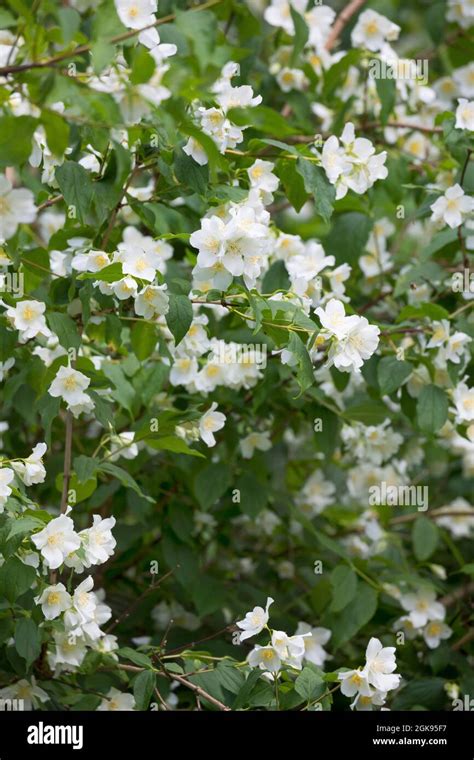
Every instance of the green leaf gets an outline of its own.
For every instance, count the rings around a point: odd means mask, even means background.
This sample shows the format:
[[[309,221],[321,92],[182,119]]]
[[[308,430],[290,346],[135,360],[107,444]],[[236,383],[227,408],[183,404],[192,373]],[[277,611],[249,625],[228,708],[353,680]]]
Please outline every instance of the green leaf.
[[[335,189],[329,182],[323,169],[313,162],[302,157],[297,162],[297,170],[303,178],[305,187],[308,193],[312,194],[314,198],[316,211],[322,218],[325,222],[329,222],[333,212],[335,197]]]
[[[417,405],[417,420],[419,428],[426,433],[435,433],[442,428],[448,417],[449,403],[447,395],[443,389],[432,384],[423,387],[418,398]]]
[[[57,168],[55,174],[59,187],[68,207],[69,213],[74,211],[78,219],[81,223],[85,223],[87,215],[92,205],[94,197],[94,188],[90,177],[90,173],[80,165],[72,161],[65,161],[62,165]]]
[[[330,580],[333,591],[333,595],[330,610],[334,612],[339,612],[345,608],[350,601],[354,598],[357,587],[357,577],[354,571],[346,565],[339,565],[334,568],[331,574]]]
[[[23,617],[17,620],[15,627],[15,632],[14,637],[16,650],[21,657],[26,660],[27,665],[30,666],[39,655],[41,650],[41,639],[38,627],[32,619],[27,617]]]
[[[386,356],[381,359],[377,367],[377,377],[381,395],[389,395],[399,388],[403,383],[411,374],[413,370],[413,365],[405,361],[400,361],[392,356]]]
[[[7,598],[9,602],[13,603],[29,589],[32,587],[36,577],[36,572],[34,568],[23,563],[17,557],[13,556],[4,563],[0,569],[0,598],[3,596]]]
[[[62,157],[68,147],[69,135],[69,126],[66,120],[61,115],[54,111],[43,110],[41,114],[41,120],[44,127],[48,146],[51,152],[57,156]]]
[[[431,556],[437,547],[439,536],[439,532],[435,522],[424,516],[418,516],[414,523],[412,531],[412,537],[413,547],[416,558],[420,561],[425,561]]]
[[[346,419],[354,421],[361,422],[366,425],[378,425],[382,423],[390,416],[390,412],[383,403],[375,401],[369,401],[349,406],[344,412],[342,416]]]
[[[391,706],[392,710],[410,710],[418,706],[424,707],[428,710],[440,710],[444,707],[446,700],[445,686],[446,678],[415,678],[400,690],[396,695]]]
[[[0,117],[0,169],[9,166],[21,165],[27,161],[32,151],[33,146],[32,141],[33,134],[37,125],[37,120],[29,116],[20,116],[16,117],[8,115]]]
[[[314,384],[314,369],[309,354],[305,345],[299,336],[295,332],[291,332],[287,348],[297,360],[297,373],[296,377],[300,390],[300,395],[306,390]]]
[[[134,680],[133,689],[136,705],[136,709],[141,710],[146,710],[148,707],[154,691],[156,683],[156,677],[155,673],[149,670],[147,670],[138,674]]]
[[[294,26],[294,37],[293,52],[291,58],[291,66],[293,66],[304,49],[309,37],[309,29],[303,17],[294,8],[290,3],[290,11]]]
[[[43,521],[33,517],[22,517],[12,521],[12,525],[10,530],[8,534],[7,541],[14,536],[24,534],[29,534],[36,530],[40,529],[44,527]]]
[[[165,436],[147,441],[147,445],[156,450],[170,451],[175,453],[188,455],[200,458],[206,458],[203,454],[197,450],[192,448],[182,439],[177,436]]]
[[[268,486],[263,485],[252,472],[248,471],[239,477],[236,486],[240,491],[240,507],[242,512],[252,518],[254,518],[266,507],[268,499]]]
[[[92,43],[91,50],[92,67],[95,74],[100,74],[113,60],[116,54],[116,47],[112,44],[108,43],[106,39],[99,39]]]
[[[368,623],[374,615],[377,609],[377,592],[370,586],[363,582],[359,582],[357,592],[355,596],[345,608],[331,620],[328,626],[333,630],[332,642],[333,646],[337,648],[344,644],[356,635],[360,629]]]
[[[207,189],[209,184],[209,170],[207,166],[201,166],[184,152],[181,148],[177,148],[175,152],[174,165],[173,165],[176,178],[184,187],[188,187],[199,195],[205,195]]]
[[[57,335],[60,345],[67,349],[73,348],[77,350],[81,347],[81,339],[76,324],[73,319],[66,314],[58,312],[47,312],[47,319],[50,329]]]
[[[325,691],[326,687],[323,678],[319,675],[309,666],[305,666],[296,679],[294,684],[296,692],[305,700],[308,702],[316,698]]]
[[[176,295],[170,292],[169,297],[169,309],[166,315],[166,321],[169,329],[174,337],[176,346],[180,343],[187,333],[192,322],[193,316],[192,303],[186,295]]]
[[[380,119],[382,124],[386,124],[390,115],[394,108],[396,101],[396,80],[384,77],[376,77],[376,84],[377,92],[381,102],[381,106]]]
[[[136,665],[148,669],[153,669],[153,664],[151,660],[148,656],[129,647],[124,647],[117,650],[117,654],[122,658],[126,659],[130,661]]]
[[[90,272],[81,273],[77,279],[84,280],[90,279],[104,282],[112,283],[119,280],[123,277],[122,264],[118,262],[115,262],[94,273]]]
[[[94,475],[99,467],[99,463],[96,459],[82,455],[80,455],[74,459],[73,466],[79,482],[84,483],[91,479]]]
[[[153,352],[157,343],[157,333],[156,328],[154,325],[144,321],[138,321],[135,324],[131,332],[131,344],[137,358],[141,361],[143,361],[149,357]]]
[[[356,211],[337,214],[334,219],[330,232],[324,242],[324,247],[327,254],[335,256],[336,262],[338,264],[347,262],[354,265],[364,250],[371,230],[373,225],[373,220],[365,214]]]
[[[233,108],[229,110],[228,115],[232,122],[240,126],[247,126],[251,125],[252,129],[264,132],[266,136],[273,135],[276,137],[285,137],[295,133],[295,129],[291,127],[285,118],[277,111],[267,106],[259,105],[260,106],[245,108]]]
[[[227,490],[231,483],[231,473],[230,468],[223,463],[212,463],[202,469],[197,475],[194,482],[194,493],[201,507],[205,510],[216,503]]]
[[[154,499],[144,494],[135,480],[127,471],[120,467],[109,462],[101,462],[98,470],[111,475],[119,480],[122,485],[133,490],[140,496],[154,504]]]

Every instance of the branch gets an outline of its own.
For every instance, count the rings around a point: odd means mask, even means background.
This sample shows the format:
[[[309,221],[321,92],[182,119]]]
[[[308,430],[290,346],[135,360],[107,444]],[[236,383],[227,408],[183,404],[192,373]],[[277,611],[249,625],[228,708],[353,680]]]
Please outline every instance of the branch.
[[[336,19],[325,45],[326,50],[331,51],[335,45],[340,34],[351,18],[362,6],[366,0],[352,0],[341,12]]]
[[[177,674],[173,673],[167,673],[168,677],[172,680],[178,681],[180,683],[193,691],[200,696],[204,698],[216,706],[223,711],[231,711],[231,708],[230,708],[209,694],[205,691],[199,686],[187,680],[181,676]]]
[[[173,568],[161,578],[158,582],[154,583],[141,594],[132,604],[128,606],[122,614],[112,622],[105,632],[108,634],[113,630],[122,622],[127,619],[136,608],[151,592],[155,590],[169,577],[173,574],[174,570]]]
[[[81,54],[91,51],[91,44],[83,44],[70,51],[64,52],[44,61],[34,62],[2,67],[0,67],[0,76],[4,76],[29,70],[53,67],[58,63]],[[109,44],[116,44],[130,39],[144,31],[170,22],[175,20],[175,14],[169,14],[142,28],[138,29],[134,29],[116,36],[108,40]],[[209,0],[199,6],[189,9],[189,12],[197,12],[211,7],[221,2],[223,0]]]

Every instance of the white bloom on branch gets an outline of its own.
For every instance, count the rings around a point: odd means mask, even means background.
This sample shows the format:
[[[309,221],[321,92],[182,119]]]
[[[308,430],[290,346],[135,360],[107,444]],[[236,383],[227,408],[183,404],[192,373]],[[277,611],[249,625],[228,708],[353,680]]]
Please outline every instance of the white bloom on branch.
[[[244,620],[237,621],[236,625],[244,632],[240,634],[240,641],[242,641],[258,634],[266,627],[269,619],[269,608],[274,601],[271,597],[267,597],[265,610],[261,606],[257,606],[251,611],[246,613]]]
[[[111,532],[117,522],[114,517],[103,518],[98,515],[93,515],[93,525],[79,533],[85,553],[87,565],[96,565],[101,564],[107,561],[109,557],[113,555],[116,545],[116,541]]]
[[[253,457],[255,450],[263,451],[267,451],[272,448],[272,444],[269,431],[257,432],[257,431],[249,434],[240,441],[240,447],[242,455],[244,459],[250,459]]]
[[[46,442],[36,444],[30,456],[21,461],[12,463],[13,468],[27,486],[44,482],[46,475],[46,471],[43,464],[42,458],[47,449]]]
[[[0,241],[12,238],[15,234],[20,223],[28,224],[34,221],[36,217],[37,210],[34,204],[34,198],[33,194],[30,190],[22,188],[18,189],[13,189],[11,184],[4,174],[0,174]]]
[[[395,647],[383,647],[382,643],[376,638],[372,637],[369,642],[366,652],[366,664],[364,669],[367,674],[367,678],[370,684],[380,691],[385,692],[397,688],[400,681],[400,675],[394,673],[397,667],[395,654],[396,650]]]
[[[100,704],[97,708],[97,711],[130,711],[134,710],[136,704],[133,695],[127,693],[121,692],[115,688],[112,687],[107,694],[107,696],[103,698]]]
[[[400,32],[400,27],[382,15],[371,9],[369,9],[361,13],[351,35],[352,43],[354,47],[362,47],[375,52],[383,49],[387,41],[392,41],[397,40]]]
[[[415,627],[420,628],[426,625],[429,621],[438,620],[436,621],[444,620],[446,612],[445,608],[441,603],[436,601],[436,594],[432,589],[422,589],[415,593],[403,594],[400,600],[401,605],[405,611],[409,612],[409,617]]]
[[[34,300],[24,300],[17,303],[16,307],[8,307],[6,313],[7,318],[14,328],[20,332],[20,341],[23,343],[40,335],[49,338],[52,334],[47,326],[44,314],[46,309],[46,304],[42,302]]]
[[[57,617],[63,612],[69,609],[72,604],[72,600],[71,596],[67,591],[63,583],[59,583],[48,587],[43,591],[41,595],[35,598],[35,603],[41,605],[43,614],[47,620],[51,620]]]
[[[71,367],[61,366],[58,371],[47,392],[53,397],[60,397],[67,403],[73,406],[84,402],[88,398],[84,392],[90,384],[90,380],[87,376]]]
[[[281,659],[276,649],[272,645],[264,646],[256,645],[252,651],[248,654],[247,661],[251,667],[258,667],[262,670],[276,674],[280,670],[281,664]]]
[[[12,469],[6,467],[0,468],[0,513],[4,511],[4,506],[8,498],[11,494],[12,490],[8,485],[13,481],[15,473]]]
[[[466,99],[461,98],[458,100],[458,104],[456,111],[456,118],[455,127],[459,129],[463,129],[471,131],[474,131],[474,101],[469,101]]]
[[[431,218],[432,222],[439,225],[447,224],[452,229],[460,226],[464,220],[474,209],[474,199],[465,195],[464,191],[459,184],[455,185],[447,189],[445,193],[436,200],[430,207],[433,212]]]
[[[34,544],[40,551],[44,560],[50,569],[56,569],[61,566],[68,554],[78,549],[81,543],[80,538],[74,529],[74,524],[71,518],[64,514],[50,521],[44,529],[39,532],[32,535],[31,539]]]
[[[213,402],[209,410],[203,415],[199,421],[199,433],[201,438],[208,447],[213,447],[217,443],[213,434],[224,427],[226,420],[226,416],[222,413],[216,411],[217,407],[217,403]]]

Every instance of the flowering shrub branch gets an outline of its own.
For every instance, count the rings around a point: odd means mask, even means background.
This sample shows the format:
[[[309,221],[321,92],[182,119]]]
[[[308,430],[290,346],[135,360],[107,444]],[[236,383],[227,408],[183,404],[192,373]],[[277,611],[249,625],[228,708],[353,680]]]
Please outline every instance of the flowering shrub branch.
[[[178,0],[72,0],[0,9],[0,372],[2,403],[0,426],[0,697],[32,710],[358,710],[450,709],[472,690],[472,631],[474,412],[473,370],[474,118],[473,10],[468,0],[394,5],[393,20],[380,12],[379,3],[301,0],[209,0],[200,4]]]

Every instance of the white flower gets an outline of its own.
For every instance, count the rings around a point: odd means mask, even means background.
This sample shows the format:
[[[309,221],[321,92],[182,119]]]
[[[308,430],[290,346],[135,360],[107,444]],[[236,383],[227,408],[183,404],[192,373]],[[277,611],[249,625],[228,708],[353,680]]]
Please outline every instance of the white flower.
[[[87,651],[85,641],[81,638],[74,635],[69,632],[54,632],[54,638],[55,650],[48,652],[48,662],[52,670],[61,665],[64,669],[69,670],[80,666],[86,655]]]
[[[254,607],[254,609],[246,614],[244,619],[235,624],[244,631],[240,635],[240,641],[244,640],[260,633],[268,623],[269,615],[268,609],[274,600],[268,596],[265,609],[259,606]]]
[[[318,468],[306,481],[301,491],[296,498],[296,502],[299,506],[301,511],[308,515],[306,516],[313,517],[320,513],[329,505],[333,502],[333,497],[336,489],[333,483],[325,479],[322,471]]]
[[[72,268],[81,272],[90,272],[94,273],[99,271],[107,266],[111,263],[109,256],[106,252],[99,250],[92,250],[86,253],[82,252],[76,254],[71,261]]]
[[[360,14],[357,23],[352,32],[351,37],[352,43],[354,47],[364,47],[375,52],[383,49],[387,41],[393,41],[397,39],[400,31],[400,27],[385,17],[373,10],[369,9]]]
[[[272,0],[271,4],[265,9],[264,16],[265,20],[271,25],[283,28],[289,35],[294,35],[294,26],[290,8],[292,7],[301,14],[306,10],[308,0]]]
[[[74,406],[83,402],[85,396],[84,392],[90,383],[90,379],[82,373],[70,367],[61,366],[58,371],[48,390],[49,394],[54,397],[60,397],[69,404]]]
[[[2,700],[11,699],[22,700],[23,704],[23,709],[28,711],[32,710],[33,706],[36,706],[36,702],[45,702],[49,700],[49,695],[41,688],[37,686],[35,677],[31,675],[31,680],[21,679],[6,687],[0,689],[0,696]]]
[[[443,196],[439,197],[430,207],[433,213],[431,219],[435,223],[439,224],[443,222],[453,229],[460,226],[463,222],[465,217],[474,210],[474,199],[465,195],[464,191],[459,184],[455,185],[447,189]]]
[[[308,80],[303,71],[295,68],[284,67],[276,74],[276,79],[282,91],[286,93],[292,90],[303,90],[308,83]]]
[[[33,449],[31,455],[20,462],[14,462],[12,465],[15,471],[21,478],[26,486],[30,486],[36,484],[44,482],[46,475],[46,471],[42,461],[42,457],[45,453],[47,449],[46,443],[38,443]]]
[[[146,319],[151,319],[155,317],[167,314],[169,307],[169,298],[166,292],[167,288],[166,284],[160,286],[152,285],[147,285],[138,295],[135,299],[135,304],[134,306],[136,314],[142,316]]]
[[[217,403],[214,402],[206,413],[199,419],[199,432],[201,439],[205,442],[208,447],[213,447],[216,443],[213,433],[223,428],[227,417],[223,414],[215,411],[217,408]]]
[[[428,621],[440,621],[444,620],[445,614],[445,608],[441,603],[436,601],[436,593],[430,589],[424,588],[415,593],[410,593],[402,595],[400,602],[401,606],[409,613],[409,617],[415,627],[418,628],[425,626]]]
[[[470,389],[464,381],[458,383],[453,392],[453,399],[458,420],[461,422],[469,422],[474,420],[474,387]]]
[[[155,20],[154,14],[157,10],[157,4],[156,0],[114,0],[117,14],[125,27],[132,29],[138,29],[153,24]]]
[[[357,325],[360,318],[356,315],[346,317],[344,305],[341,301],[332,298],[326,305],[325,309],[319,307],[314,311],[320,320],[322,325],[329,333],[339,339],[345,338],[351,329]]]
[[[311,634],[289,636],[283,631],[274,630],[272,633],[271,643],[279,658],[286,664],[301,671],[303,658],[305,653],[305,641]]]
[[[45,561],[50,569],[56,569],[63,563],[68,554],[79,548],[81,542],[79,536],[75,533],[73,520],[64,514],[51,520],[44,529],[39,532],[32,535],[31,539],[37,549],[39,549]]]
[[[276,673],[280,670],[281,664],[281,660],[276,650],[272,645],[264,646],[256,645],[253,650],[248,654],[247,661],[251,667],[258,667],[262,670],[271,672],[272,673]]]
[[[241,451],[243,458],[248,459],[252,458],[255,450],[268,451],[272,446],[272,444],[269,431],[264,431],[262,432],[253,432],[241,439],[240,444]]]
[[[369,359],[374,353],[378,347],[380,330],[377,326],[371,325],[365,317],[360,317],[356,316],[357,322],[349,331],[344,339],[332,345],[329,354],[329,359],[333,361],[335,367],[342,371],[352,371],[359,372],[365,360]]]
[[[457,538],[464,537],[469,537],[474,531],[474,509],[463,497],[458,497],[449,505],[442,507],[443,516],[437,517],[437,524],[449,530],[453,536]]]
[[[198,371],[197,359],[194,357],[188,357],[179,357],[175,359],[170,374],[170,382],[173,386],[180,385],[186,385],[195,381]]]
[[[423,630],[423,637],[427,645],[430,649],[434,649],[438,647],[442,640],[448,639],[452,634],[452,629],[442,621],[435,620],[428,623]]]
[[[34,197],[32,192],[27,189],[12,189],[12,185],[4,175],[0,173],[0,240],[7,240],[14,236],[20,223],[31,223],[36,219],[37,210],[34,204]]]
[[[115,525],[116,521],[114,517],[102,518],[98,515],[93,515],[93,526],[80,532],[79,535],[82,540],[86,556],[86,560],[89,565],[103,564],[108,558],[113,555],[116,543],[111,531]]]
[[[14,477],[14,471],[9,468],[0,468],[0,512],[3,512],[4,506],[8,498],[12,492],[12,489],[8,486],[12,481]]]
[[[47,326],[44,315],[46,307],[45,303],[33,300],[23,300],[14,307],[7,307],[6,316],[15,329],[19,330],[22,343],[38,335],[42,335],[47,338],[51,337],[51,332]]]
[[[319,667],[323,667],[325,662],[330,656],[325,650],[324,646],[329,640],[332,634],[330,630],[323,627],[316,627],[312,628],[309,624],[300,621],[295,634],[304,636],[304,659]],[[304,634],[310,634],[309,636]]]
[[[70,595],[62,583],[58,583],[45,589],[41,595],[35,598],[36,604],[41,604],[43,614],[47,620],[51,620],[57,617],[63,612],[69,609],[73,603]]]
[[[131,297],[135,298],[138,290],[138,286],[134,278],[130,276],[127,276],[111,284],[111,289],[115,296],[120,300],[126,300]]]
[[[369,684],[367,670],[358,668],[359,669],[343,671],[338,674],[338,678],[341,682],[341,693],[348,697],[352,697],[357,694],[361,694],[365,696],[369,696],[372,694],[372,690]]]
[[[249,177],[251,187],[254,187],[266,193],[272,193],[278,188],[279,180],[277,176],[273,174],[274,164],[268,161],[257,159],[252,166],[247,169],[247,173]]]
[[[133,695],[127,693],[121,692],[115,688],[112,687],[105,698],[101,702],[96,711],[131,711],[135,709],[136,704]]]
[[[137,457],[138,453],[138,446],[134,441],[135,433],[132,431],[124,431],[117,435],[112,436],[110,442],[111,447],[109,456],[108,457],[109,461],[115,461],[121,457],[128,459],[133,459]]]
[[[383,647],[382,643],[376,638],[372,637],[369,642],[366,652],[366,664],[365,669],[369,683],[379,690],[385,692],[397,688],[400,680],[400,676],[393,673],[396,669],[395,647]]]
[[[346,155],[343,148],[339,144],[337,136],[331,135],[325,142],[323,147],[321,161],[329,181],[334,185],[337,179],[344,173],[348,173],[351,168],[351,164]]]

